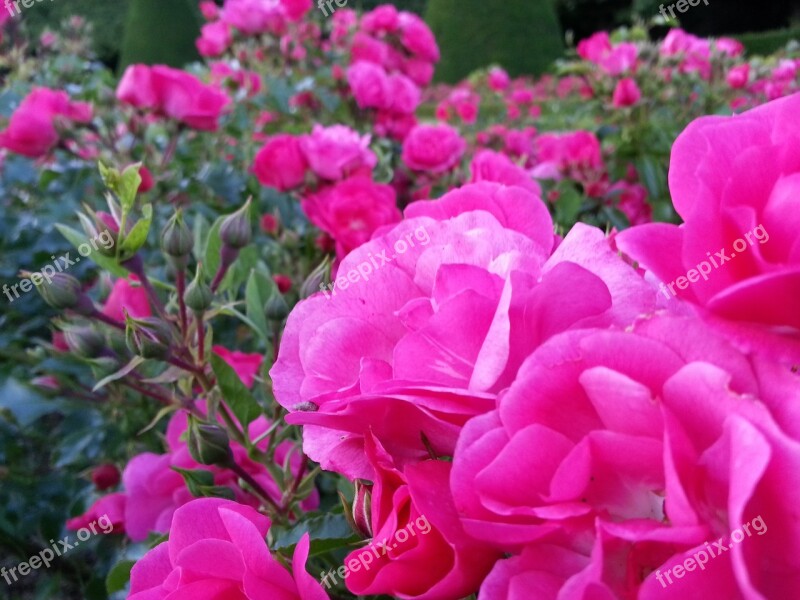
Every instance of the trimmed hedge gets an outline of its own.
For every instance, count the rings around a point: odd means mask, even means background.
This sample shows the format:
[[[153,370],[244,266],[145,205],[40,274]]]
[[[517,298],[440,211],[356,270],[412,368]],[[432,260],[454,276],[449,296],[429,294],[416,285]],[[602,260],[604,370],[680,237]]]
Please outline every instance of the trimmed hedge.
[[[452,83],[459,81],[475,70],[493,63],[501,64],[512,76],[538,74],[549,68],[554,60],[562,56],[564,48],[561,31],[554,7],[550,0],[503,0],[499,2],[490,2],[486,0],[431,0],[425,14],[426,20],[437,37],[442,54],[442,59],[436,70],[437,80]]]
[[[800,41],[800,26],[795,28],[737,35],[736,38],[743,43],[747,51],[748,55],[760,55],[764,56],[772,54],[784,48],[786,44],[793,40]]]
[[[132,63],[163,64],[181,68],[187,63],[200,58],[194,43],[200,32],[201,21],[196,0],[131,0],[125,27],[125,34],[122,46],[120,69]]]

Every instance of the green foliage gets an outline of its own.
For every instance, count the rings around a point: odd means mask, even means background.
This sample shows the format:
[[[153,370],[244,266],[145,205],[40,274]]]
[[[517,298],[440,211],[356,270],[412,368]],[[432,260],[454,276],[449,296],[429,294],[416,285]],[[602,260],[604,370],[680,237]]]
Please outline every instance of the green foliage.
[[[796,27],[791,29],[785,29],[754,33],[743,34],[736,36],[744,45],[748,54],[765,56],[776,52],[784,48],[789,42],[800,40],[800,27]]]
[[[426,20],[436,36],[442,53],[442,59],[437,68],[437,78],[441,81],[455,83],[477,69],[491,63],[501,64],[512,76],[542,73],[563,53],[563,44],[558,21],[551,0],[511,0],[500,3],[487,2],[483,0],[431,0],[426,11]]]
[[[199,57],[195,45],[195,41],[199,35],[200,19],[193,0],[132,0],[126,19],[124,40],[122,45],[121,68],[133,63],[162,64],[177,67],[181,67]]]

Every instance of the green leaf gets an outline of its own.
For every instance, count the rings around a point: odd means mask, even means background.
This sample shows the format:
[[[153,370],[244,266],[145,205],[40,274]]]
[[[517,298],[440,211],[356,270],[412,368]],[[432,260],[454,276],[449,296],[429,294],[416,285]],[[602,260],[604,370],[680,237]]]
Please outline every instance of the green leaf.
[[[128,214],[132,209],[135,203],[137,193],[142,181],[139,171],[141,167],[141,163],[135,163],[125,168],[115,188],[111,189],[116,193],[120,200],[124,214]]]
[[[309,533],[311,541],[311,547],[310,556],[326,553],[336,549],[354,545],[360,542],[361,538],[354,533],[340,508],[335,511],[314,516],[306,515],[302,521],[288,526],[273,524],[270,530],[270,535],[272,540],[271,549],[285,553],[291,552],[304,534]]]
[[[92,391],[96,391],[107,385],[107,384],[122,378],[134,370],[147,360],[140,356],[135,356],[129,363],[117,371],[100,380],[94,387]]]
[[[203,469],[185,469],[173,466],[171,468],[182,476],[187,487],[194,497],[202,497],[201,488],[214,486],[214,474],[210,471]]]
[[[205,272],[210,282],[215,275],[220,265],[221,260],[222,244],[220,236],[220,230],[224,217],[220,217],[214,223],[208,233],[203,262]]]
[[[268,342],[269,330],[269,325],[266,318],[265,305],[275,292],[275,284],[273,280],[261,272],[253,270],[247,283],[245,292],[246,312],[248,319],[254,323],[257,327],[257,331],[266,344]]]
[[[114,276],[124,278],[128,276],[128,272],[116,262],[114,258],[105,256],[99,252],[92,252],[89,256],[99,267],[109,272]],[[65,225],[60,224],[56,224],[55,227],[76,249],[82,244],[89,243],[89,238],[82,233]]]
[[[212,353],[210,359],[211,364],[224,399],[245,430],[250,423],[263,413],[258,403],[233,369],[217,353]]]
[[[132,569],[136,562],[132,560],[123,560],[114,565],[106,578],[106,589],[109,594],[121,591],[126,587],[130,579],[130,574]]]
[[[143,218],[138,221],[131,230],[124,238],[121,247],[125,257],[133,256],[145,243],[151,226],[153,213],[151,204],[147,204],[142,207]]]

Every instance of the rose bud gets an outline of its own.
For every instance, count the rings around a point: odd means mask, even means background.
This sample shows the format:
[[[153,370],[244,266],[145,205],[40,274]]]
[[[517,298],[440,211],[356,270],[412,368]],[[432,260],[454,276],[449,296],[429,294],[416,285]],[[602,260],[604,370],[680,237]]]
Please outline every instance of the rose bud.
[[[95,358],[101,355],[106,346],[105,337],[93,328],[89,326],[75,326],[64,329],[64,337],[67,345],[70,350],[77,355],[84,358]]]
[[[249,199],[239,210],[225,218],[220,229],[220,237],[224,245],[236,249],[240,249],[245,247],[251,242],[252,236],[252,230],[249,217],[249,212],[251,200]]]
[[[354,485],[355,489],[355,493],[352,508],[353,521],[359,533],[366,538],[372,538],[373,534],[371,522],[371,510],[372,486],[363,483],[359,480],[356,480]]]
[[[309,298],[323,288],[322,284],[329,270],[329,262],[327,258],[311,272],[303,283],[300,290],[300,298],[305,299]]]
[[[208,309],[212,304],[214,295],[210,288],[206,283],[203,273],[202,264],[198,264],[195,278],[189,285],[184,294],[184,301],[187,307],[197,314],[201,313]]]
[[[278,219],[274,215],[270,214],[266,214],[262,216],[260,222],[260,226],[263,232],[269,235],[275,235],[278,231],[279,226]]]
[[[161,248],[167,255],[177,258],[185,258],[191,253],[193,246],[193,239],[191,233],[183,221],[181,212],[177,211],[170,219],[165,226],[161,233]]]
[[[266,316],[270,321],[281,322],[289,315],[289,307],[281,294],[274,294],[266,304],[265,309]]]
[[[190,454],[194,460],[203,465],[227,466],[232,464],[233,458],[228,435],[222,428],[216,425],[200,424],[194,418],[190,416],[188,447]]]
[[[280,293],[283,294],[287,293],[292,287],[292,280],[287,275],[278,274],[273,276],[273,280],[277,286]]]
[[[116,487],[119,483],[121,478],[120,473],[116,466],[112,464],[103,464],[94,468],[91,474],[92,481],[98,490],[101,491]]]
[[[58,310],[69,309],[84,315],[89,315],[95,310],[91,300],[83,293],[81,284],[75,277],[62,273],[51,274],[46,280],[35,286],[37,290],[47,304]],[[23,272],[22,277],[29,277],[31,273]]]
[[[126,313],[126,344],[130,351],[143,358],[154,359],[165,359],[169,354],[172,340],[172,336],[168,326],[158,318],[148,317],[137,319],[130,318]]]

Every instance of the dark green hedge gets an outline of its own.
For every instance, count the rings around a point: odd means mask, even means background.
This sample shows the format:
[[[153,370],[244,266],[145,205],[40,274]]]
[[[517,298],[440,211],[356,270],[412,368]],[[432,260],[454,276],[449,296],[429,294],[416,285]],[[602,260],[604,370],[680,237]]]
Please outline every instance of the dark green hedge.
[[[543,73],[563,52],[563,38],[552,0],[504,0],[497,2],[482,0],[430,0],[424,17],[436,35],[442,52],[442,59],[436,70],[438,81],[455,83],[477,69],[492,63],[498,63],[508,70],[512,76]]]
[[[765,56],[784,48],[788,42],[795,40],[800,41],[800,27],[794,27],[796,28],[755,33],[743,34],[735,36],[738,39],[745,45],[748,55],[760,55]]]
[[[195,41],[199,35],[201,20],[196,0],[132,0],[127,17],[121,55],[121,68],[133,63],[162,64],[179,67],[199,58],[195,45]]]

